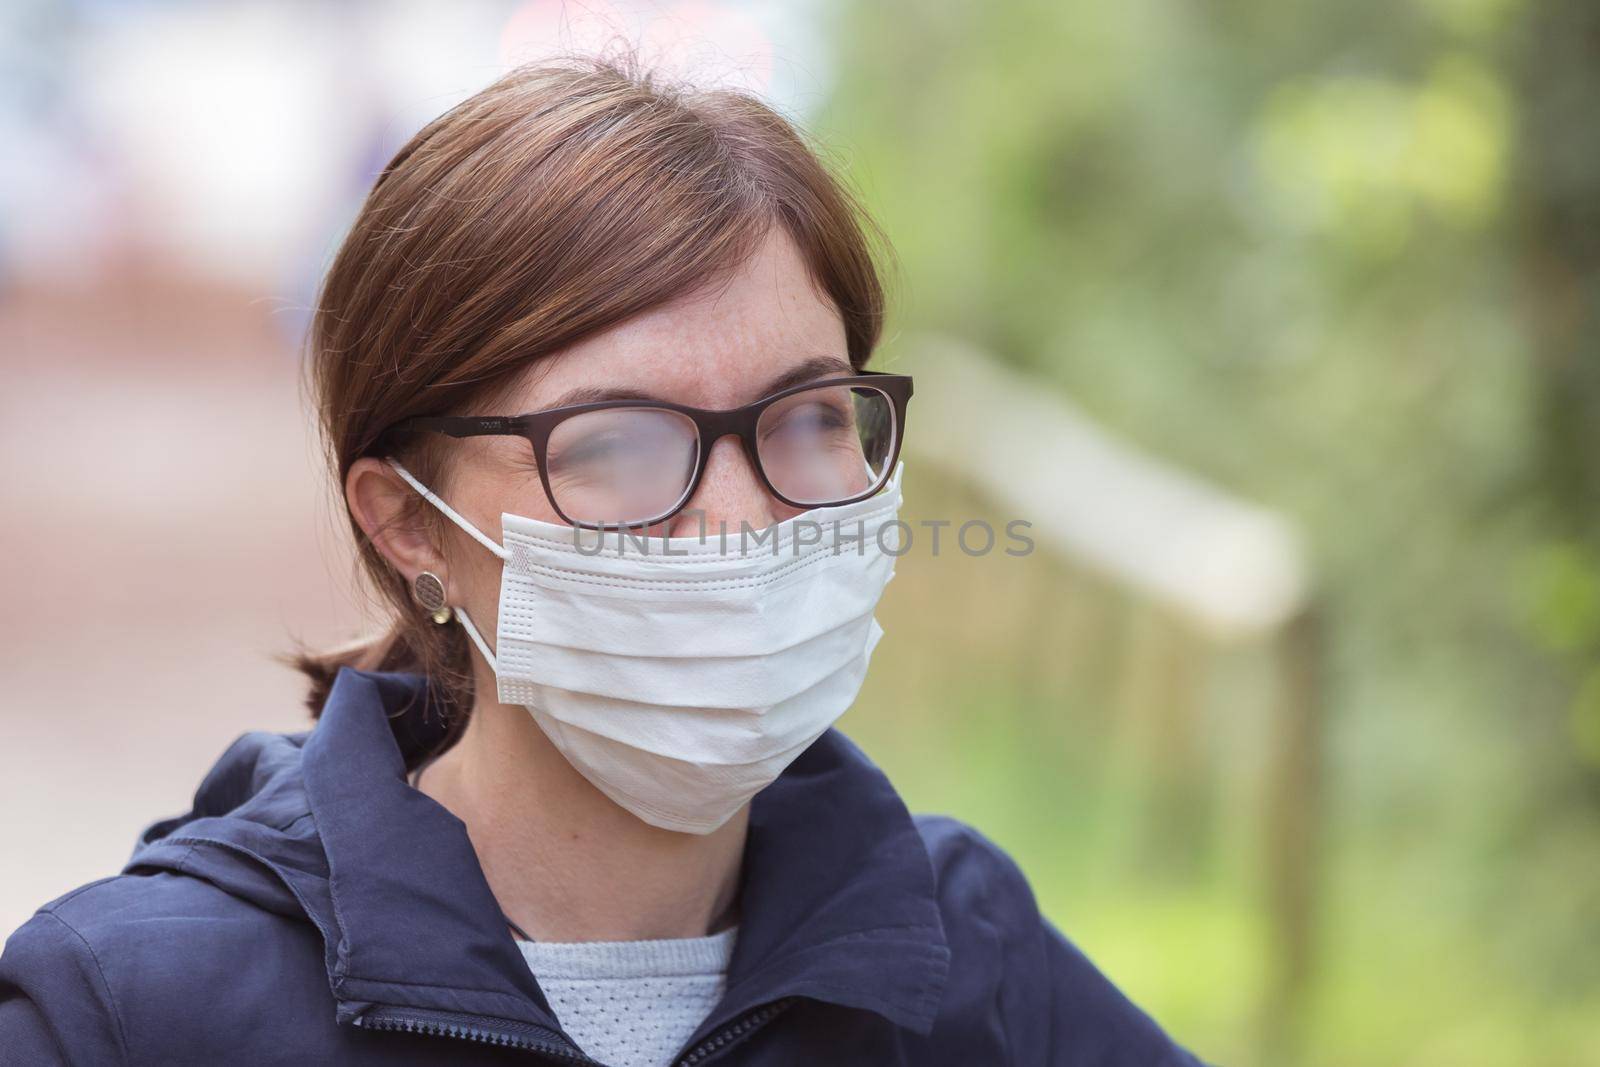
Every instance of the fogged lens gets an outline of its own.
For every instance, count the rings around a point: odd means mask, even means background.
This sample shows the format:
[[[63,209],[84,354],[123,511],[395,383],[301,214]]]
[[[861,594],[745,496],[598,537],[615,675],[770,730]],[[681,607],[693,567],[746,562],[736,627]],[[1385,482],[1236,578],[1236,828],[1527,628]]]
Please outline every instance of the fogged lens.
[[[884,480],[897,433],[893,406],[887,394],[873,387],[838,385],[813,388],[789,395],[764,409],[757,426],[758,453],[765,473],[774,488],[786,499],[802,505],[827,505],[868,494]]]
[[[686,493],[697,461],[698,436],[694,422],[684,415],[664,409],[624,407],[585,412],[562,420],[548,438],[546,468],[554,504],[569,521],[598,524],[630,524],[651,521],[674,509]]]

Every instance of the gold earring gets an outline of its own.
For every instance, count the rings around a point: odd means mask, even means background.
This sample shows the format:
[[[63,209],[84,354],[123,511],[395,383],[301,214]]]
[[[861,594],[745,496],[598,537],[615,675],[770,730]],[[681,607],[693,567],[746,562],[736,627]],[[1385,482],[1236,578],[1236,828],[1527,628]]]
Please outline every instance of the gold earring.
[[[446,595],[443,583],[438,576],[427,570],[417,575],[413,583],[413,595],[417,602],[426,610],[431,613],[432,620],[437,624],[444,624],[450,621],[452,609],[445,603]]]

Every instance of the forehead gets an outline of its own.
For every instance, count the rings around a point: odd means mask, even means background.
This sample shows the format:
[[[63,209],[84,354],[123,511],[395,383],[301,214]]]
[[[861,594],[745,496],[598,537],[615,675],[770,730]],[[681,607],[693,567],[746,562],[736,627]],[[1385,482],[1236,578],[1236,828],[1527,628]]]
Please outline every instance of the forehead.
[[[814,286],[801,253],[781,226],[774,226],[759,250],[738,267],[725,282],[641,314],[583,340],[555,355],[538,361],[515,392],[516,412],[554,406],[567,392],[598,387],[635,390],[673,402],[712,408],[733,407],[757,398],[761,385],[800,363],[820,357],[836,357],[844,366],[849,363],[843,322],[832,302]]]

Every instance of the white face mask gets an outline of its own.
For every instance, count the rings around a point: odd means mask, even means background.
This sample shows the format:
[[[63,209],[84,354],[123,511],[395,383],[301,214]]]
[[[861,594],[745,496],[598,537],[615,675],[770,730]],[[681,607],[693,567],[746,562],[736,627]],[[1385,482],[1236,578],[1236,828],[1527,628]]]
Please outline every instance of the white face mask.
[[[499,700],[524,706],[570,763],[602,792],[648,824],[703,835],[721,826],[835,722],[853,704],[882,631],[872,613],[894,569],[902,463],[879,494],[851,504],[813,509],[758,533],[708,531],[705,537],[642,538],[621,532],[589,530],[503,513],[504,546],[488,538],[391,459],[394,469],[442,512],[503,560],[495,652],[459,606],[453,610],[496,675]]]

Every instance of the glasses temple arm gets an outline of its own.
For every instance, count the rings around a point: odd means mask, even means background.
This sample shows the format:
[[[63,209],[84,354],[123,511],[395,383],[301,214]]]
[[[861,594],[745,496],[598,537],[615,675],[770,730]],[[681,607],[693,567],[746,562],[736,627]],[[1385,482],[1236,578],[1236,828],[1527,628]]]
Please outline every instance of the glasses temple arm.
[[[472,416],[420,416],[404,420],[393,427],[394,431],[405,432],[428,431],[443,433],[458,438],[478,436],[515,434],[519,432],[513,425],[514,420],[504,417]]]

